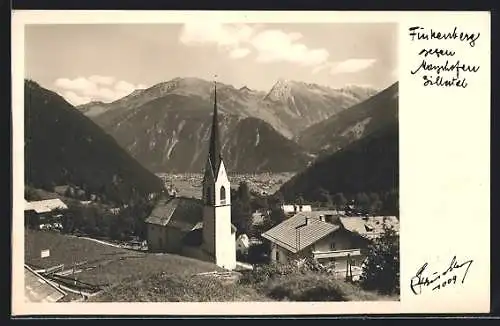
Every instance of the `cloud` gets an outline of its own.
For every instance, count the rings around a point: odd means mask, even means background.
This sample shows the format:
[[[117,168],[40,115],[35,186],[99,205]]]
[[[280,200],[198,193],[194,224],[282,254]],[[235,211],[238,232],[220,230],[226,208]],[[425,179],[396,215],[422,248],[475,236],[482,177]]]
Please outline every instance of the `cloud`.
[[[316,49],[310,49],[304,43],[295,42],[303,37],[298,33],[286,33],[280,30],[267,30],[260,33],[253,38],[251,43],[254,46],[258,53],[257,60],[259,62],[279,62],[281,61],[293,63],[306,66],[315,66],[320,65],[326,62],[329,56],[328,50],[322,48]]]
[[[230,57],[234,59],[237,59],[245,57],[252,52],[247,48],[238,48],[231,50],[231,52],[229,54]]]
[[[260,63],[265,63],[285,62],[311,68],[313,75],[328,69],[330,74],[355,73],[365,70],[374,64],[376,60],[371,58],[357,59],[350,59],[339,62],[333,62],[329,61],[330,53],[325,48],[310,48],[303,41],[303,34],[294,32],[288,33],[279,29],[266,29],[261,26],[253,26],[242,24],[224,24],[213,22],[196,22],[184,24],[178,40],[184,44],[190,46],[215,45],[221,52],[226,53],[232,59],[240,59],[246,57],[252,52],[256,53],[255,60]]]
[[[79,105],[87,103],[91,101],[96,101],[111,102],[130,94],[137,89],[143,89],[147,86],[143,84],[135,85],[126,81],[118,80],[111,76],[93,75],[89,77],[79,77],[74,79],[62,78],[57,79],[54,84],[56,88],[68,101],[74,105]]]
[[[227,52],[230,58],[237,59],[248,56],[251,52],[250,48],[254,49],[257,54],[256,60],[261,63],[282,62],[286,62],[293,63],[305,66],[314,66],[322,64],[326,62],[329,56],[328,50],[322,48],[314,49],[308,48],[304,43],[296,42],[304,37],[299,33],[289,33],[276,29],[259,30],[259,28],[243,24],[223,24],[211,22],[209,23],[198,22],[194,23],[188,23],[183,26],[179,39],[180,42],[188,46],[215,45],[223,52]]]
[[[72,104],[74,105],[78,105],[87,103],[91,101],[92,100],[88,97],[85,97],[77,95],[75,92],[71,91],[67,91],[62,94],[64,98]]]
[[[375,59],[347,59],[347,60],[335,63],[333,63],[330,72],[331,74],[350,73],[354,73],[359,72],[368,68],[372,66],[376,61]]]
[[[92,76],[90,76],[89,79],[90,81],[96,84],[107,85],[111,85],[115,82],[115,78],[110,76],[106,76],[94,75]]]
[[[184,24],[179,40],[186,45],[200,45],[210,43],[218,45],[219,47],[233,49],[243,42],[248,41],[254,32],[250,26],[241,24],[227,24],[200,22],[193,22]]]

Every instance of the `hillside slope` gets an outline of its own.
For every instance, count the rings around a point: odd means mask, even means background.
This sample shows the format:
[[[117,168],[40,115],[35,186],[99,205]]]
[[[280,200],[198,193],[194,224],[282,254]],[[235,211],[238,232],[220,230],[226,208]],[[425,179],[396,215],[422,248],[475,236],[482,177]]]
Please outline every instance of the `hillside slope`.
[[[127,202],[134,192],[141,194],[160,191],[162,187],[161,180],[142,166],[117,144],[115,140],[61,97],[55,93],[45,89],[31,81],[25,81],[25,183],[38,188],[51,189],[56,185],[73,184],[81,187],[93,193],[102,194],[108,199],[119,202]]]
[[[324,154],[332,153],[374,132],[398,121],[398,83],[396,83],[377,94],[319,123],[312,125],[302,132],[298,138],[298,143],[302,146],[317,153]]]
[[[304,199],[314,201],[319,189],[323,188],[332,194],[341,192],[345,194],[355,194],[361,192],[371,192],[382,193],[397,189],[399,184],[399,136],[398,123],[393,123],[355,142],[335,153],[321,158],[308,168],[292,178],[281,187],[280,191],[286,200],[292,200],[302,195]]]

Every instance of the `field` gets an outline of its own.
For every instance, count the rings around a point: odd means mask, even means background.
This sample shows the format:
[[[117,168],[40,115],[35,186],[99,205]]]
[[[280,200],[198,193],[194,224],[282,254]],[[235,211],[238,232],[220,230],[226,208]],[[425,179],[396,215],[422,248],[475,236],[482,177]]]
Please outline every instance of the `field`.
[[[51,232],[25,230],[25,263],[36,268],[47,268],[63,264],[65,270],[71,269],[74,262],[78,265],[77,272],[73,276],[79,281],[101,287],[114,286],[130,276],[145,278],[156,273],[165,273],[190,276],[197,273],[214,271],[218,268],[213,264],[175,255],[147,253],[112,247],[85,239]],[[50,249],[50,257],[41,258],[41,250]]]

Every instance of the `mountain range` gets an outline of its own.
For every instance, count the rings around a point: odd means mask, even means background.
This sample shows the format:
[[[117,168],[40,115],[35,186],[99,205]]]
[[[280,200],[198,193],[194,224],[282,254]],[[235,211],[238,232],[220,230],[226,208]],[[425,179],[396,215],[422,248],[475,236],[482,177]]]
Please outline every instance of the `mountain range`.
[[[126,202],[136,194],[143,195],[153,192],[160,192],[163,186],[160,179],[141,165],[126,152],[111,136],[107,134],[91,120],[76,109],[63,98],[57,94],[39,86],[36,82],[25,80],[24,90],[25,106],[25,184],[37,188],[42,188],[51,191],[54,186],[67,184],[77,186],[89,192],[103,196],[109,201],[120,203]]]
[[[315,157],[314,153],[310,154],[309,149],[297,144],[296,140],[306,128],[337,114],[375,94],[376,90],[368,87],[350,86],[338,89],[303,82],[280,80],[267,92],[255,91],[246,87],[236,88],[230,85],[217,83],[217,99],[221,121],[220,125],[223,143],[223,151],[229,170],[236,172],[278,172],[297,171],[308,165]],[[197,78],[176,78],[170,81],[158,84],[143,90],[137,90],[125,97],[111,103],[93,102],[76,107],[98,124],[135,158],[150,170],[157,172],[200,172],[203,168],[208,149],[206,145],[210,128],[210,118],[213,106],[213,83]]]
[[[343,111],[305,129],[297,138],[297,142],[303,147],[320,154],[326,154],[335,152],[355,141],[363,138],[368,135],[393,123],[398,120],[398,84],[397,82],[375,95]]]

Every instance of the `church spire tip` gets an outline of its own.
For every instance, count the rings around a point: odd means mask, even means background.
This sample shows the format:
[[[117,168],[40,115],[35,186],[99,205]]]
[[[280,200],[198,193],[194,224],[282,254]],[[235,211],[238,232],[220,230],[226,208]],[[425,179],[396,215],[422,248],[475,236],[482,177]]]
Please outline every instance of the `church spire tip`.
[[[219,139],[218,121],[217,102],[217,75],[214,75],[214,106],[213,113],[212,128],[209,147],[209,157],[214,175],[216,175],[220,164],[221,158]]]

